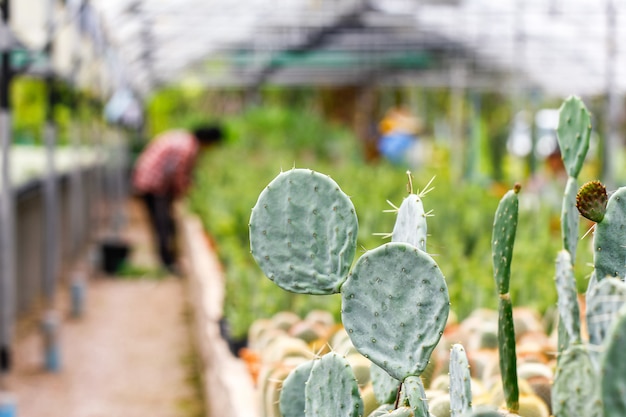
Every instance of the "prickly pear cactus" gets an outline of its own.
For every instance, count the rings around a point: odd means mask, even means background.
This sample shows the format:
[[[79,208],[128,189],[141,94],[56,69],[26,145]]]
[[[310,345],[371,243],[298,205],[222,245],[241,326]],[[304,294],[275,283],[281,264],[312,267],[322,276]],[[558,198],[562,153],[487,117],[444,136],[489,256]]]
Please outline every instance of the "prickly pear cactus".
[[[493,228],[492,239],[492,255],[494,270],[494,276],[499,294],[507,294],[509,290],[510,270],[514,243],[517,226],[519,205],[518,196],[521,186],[517,183],[514,188],[506,193],[502,198],[496,210]]]
[[[459,417],[472,410],[472,397],[470,369],[468,359],[464,347],[460,344],[455,344],[451,347],[449,368],[450,382],[450,408],[452,417]]]
[[[578,210],[576,210],[576,200],[578,191],[576,178],[569,177],[565,189],[562,203],[561,220],[561,228],[563,244],[563,248],[567,250],[570,254],[572,265],[574,264],[577,249],[579,225],[580,223],[578,214]]]
[[[604,411],[604,417],[617,417],[626,415],[626,374],[624,358],[624,348],[626,341],[626,309],[622,308],[610,331],[601,360],[601,374],[603,377],[601,381],[601,395]]]
[[[587,296],[587,302],[586,315],[589,338],[589,343],[598,347],[602,345],[619,311],[626,303],[626,283],[617,278],[608,277],[596,284],[591,290]]]
[[[512,307],[509,292],[510,269],[518,219],[518,196],[521,186],[517,183],[514,188],[506,193],[500,201],[495,214],[492,237],[492,253],[494,276],[499,295],[498,342],[501,377],[506,404],[509,411],[516,414],[519,407],[519,391],[517,379],[516,344]]]
[[[559,111],[559,122],[557,130],[557,137],[562,156],[567,172],[570,177],[577,178],[584,162],[589,146],[590,135],[592,127],[590,115],[581,99],[572,95],[564,101]]]
[[[594,235],[594,265],[597,280],[599,281],[608,276],[613,277],[617,277],[624,280],[626,276],[626,187],[622,187],[612,194],[607,203],[606,210],[604,217],[601,222],[597,223]]]
[[[424,387],[421,378],[418,376],[408,376],[403,383],[404,387],[403,388],[411,408],[415,417],[426,417],[430,416],[428,403]]]
[[[576,284],[570,255],[568,251],[564,249],[558,252],[556,263],[556,274],[555,279],[558,297],[558,308],[560,320],[567,334],[568,343],[581,343],[580,326],[580,312],[577,295]]]
[[[305,413],[305,391],[306,383],[309,378],[312,368],[316,360],[310,360],[302,363],[292,370],[283,382],[279,399],[279,407],[282,417],[302,417]]]
[[[418,248],[424,251],[426,250],[427,228],[426,215],[420,195],[415,194],[411,194],[404,199],[397,212],[397,217],[392,234],[392,242],[402,242],[409,243]]]
[[[293,169],[281,173],[262,191],[252,211],[250,222],[250,244],[253,257],[267,276],[283,289],[294,292],[312,294],[327,294],[336,293],[347,276],[355,255],[358,224],[354,206],[348,197],[331,178],[308,169]]]
[[[387,372],[374,363],[370,367],[370,373],[375,396],[379,404],[390,404],[395,401],[401,385],[401,382],[395,378],[391,377]]]
[[[391,242],[367,252],[358,259],[349,277],[341,288],[342,302],[342,321],[356,349],[399,381],[403,381],[407,376],[419,376],[428,363],[431,354],[443,334],[449,311],[449,296],[444,276],[436,263],[429,255],[410,244]]]
[[[598,388],[599,384],[598,377],[587,349],[581,344],[572,344],[561,354],[555,376],[552,392],[552,406],[553,414],[557,417],[572,417],[577,416],[602,417],[602,407]]]
[[[329,416],[344,417],[361,417],[364,409],[357,382],[346,359],[333,352],[331,352],[315,360],[305,387],[305,417],[325,417]]]

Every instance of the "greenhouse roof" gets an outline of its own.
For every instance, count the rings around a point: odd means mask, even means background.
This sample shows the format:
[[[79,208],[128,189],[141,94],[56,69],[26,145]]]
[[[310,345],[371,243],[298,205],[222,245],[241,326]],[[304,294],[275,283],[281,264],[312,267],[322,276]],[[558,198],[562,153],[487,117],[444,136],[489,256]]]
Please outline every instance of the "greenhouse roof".
[[[626,6],[619,0],[421,0],[122,0],[66,0],[66,13],[57,13],[57,37],[69,36],[62,29],[63,24],[80,15],[80,33],[90,38],[100,53],[84,52],[92,58],[82,60],[84,65],[96,61],[115,74],[110,90],[125,86],[143,95],[164,84],[180,82],[205,86],[254,86],[264,84],[321,84],[410,83],[510,90],[536,88],[558,95],[578,94],[583,95],[600,94],[610,91],[624,93],[626,86]],[[34,31],[19,31],[19,23],[15,29],[18,35],[35,38]],[[93,81],[93,64],[82,78]],[[35,0],[15,2],[18,10]],[[58,66],[67,73],[73,66],[67,64]],[[30,45],[41,45],[41,36]]]

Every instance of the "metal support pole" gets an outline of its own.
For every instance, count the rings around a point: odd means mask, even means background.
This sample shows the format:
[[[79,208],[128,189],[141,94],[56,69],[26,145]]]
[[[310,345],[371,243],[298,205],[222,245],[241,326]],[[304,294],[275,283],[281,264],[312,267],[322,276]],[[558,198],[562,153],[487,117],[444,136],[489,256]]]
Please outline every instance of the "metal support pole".
[[[13,332],[15,308],[15,262],[14,195],[10,173],[11,124],[9,90],[11,78],[9,39],[0,39],[0,44],[2,48],[0,56],[0,150],[1,156],[0,167],[0,389],[2,389],[4,377],[9,371],[11,366],[11,345]],[[8,27],[9,17],[9,7],[8,0],[0,4],[4,26]]]
[[[44,131],[46,162],[46,175],[44,179],[44,216],[43,263],[43,287],[46,306],[47,310],[43,317],[41,326],[45,352],[45,369],[54,372],[60,370],[60,359],[57,334],[59,322],[54,311],[58,268],[58,261],[60,254],[60,245],[58,245],[58,221],[59,215],[58,182],[55,158],[56,138],[57,134],[54,119],[54,106],[56,102],[56,95],[55,82],[51,66],[53,52],[52,39],[50,36],[46,50],[50,64],[50,67],[46,81],[48,93],[47,113]],[[49,1],[49,33],[52,34],[54,0]]]

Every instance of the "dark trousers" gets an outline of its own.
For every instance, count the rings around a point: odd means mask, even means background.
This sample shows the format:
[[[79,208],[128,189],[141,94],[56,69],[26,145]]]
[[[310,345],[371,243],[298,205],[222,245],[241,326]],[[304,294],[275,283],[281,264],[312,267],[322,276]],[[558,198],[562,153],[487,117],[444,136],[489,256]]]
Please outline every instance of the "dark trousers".
[[[173,197],[169,196],[163,196],[148,193],[141,195],[147,209],[152,227],[153,235],[156,239],[159,256],[163,266],[169,268],[173,266],[176,260],[176,255],[175,251],[176,243],[176,232],[175,223],[173,215]]]

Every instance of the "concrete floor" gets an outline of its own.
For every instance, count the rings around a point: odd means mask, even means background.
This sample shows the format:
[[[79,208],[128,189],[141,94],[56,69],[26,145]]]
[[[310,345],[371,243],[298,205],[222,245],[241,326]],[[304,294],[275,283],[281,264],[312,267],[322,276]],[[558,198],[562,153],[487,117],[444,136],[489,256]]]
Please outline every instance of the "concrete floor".
[[[71,318],[68,298],[63,292],[59,295],[55,311],[59,319],[60,370],[56,372],[45,371],[43,339],[36,325],[16,338],[13,351],[14,357],[13,369],[7,380],[8,392],[17,403],[17,416],[22,417],[197,417],[204,415],[202,396],[196,375],[198,371],[191,333],[192,326],[186,279],[149,273],[143,277],[91,277],[87,283],[84,315],[80,318]],[[157,270],[150,236],[141,207],[133,200],[128,206],[128,227],[123,231],[133,247],[131,262],[147,270]]]

